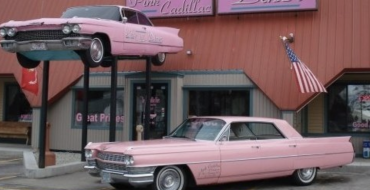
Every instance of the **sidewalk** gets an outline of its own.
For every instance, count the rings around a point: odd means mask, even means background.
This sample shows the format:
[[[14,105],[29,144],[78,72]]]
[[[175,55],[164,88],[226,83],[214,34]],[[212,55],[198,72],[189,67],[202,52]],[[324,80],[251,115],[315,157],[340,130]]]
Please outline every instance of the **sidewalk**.
[[[55,153],[57,162],[56,165],[46,167],[43,169],[38,168],[38,164],[35,157],[36,150],[33,150],[30,146],[26,145],[14,144],[4,144],[0,143],[0,154],[4,155],[13,156],[23,156],[23,161],[25,169],[25,176],[29,178],[44,178],[72,173],[85,170],[83,168],[85,162],[80,162],[80,155],[71,153]],[[359,173],[366,172],[370,171],[370,159],[360,158],[362,157],[357,157],[354,162],[348,165],[344,166],[340,168],[335,168],[322,171],[339,172],[352,172]]]
[[[56,157],[56,165],[46,167],[42,169],[38,168],[37,155],[37,150],[33,150],[31,146],[18,144],[8,144],[0,143],[0,154],[10,156],[23,156],[23,164],[25,168],[25,176],[29,178],[44,178],[72,173],[84,170],[83,165],[84,167],[85,163],[80,161],[80,154],[72,153],[55,153]]]

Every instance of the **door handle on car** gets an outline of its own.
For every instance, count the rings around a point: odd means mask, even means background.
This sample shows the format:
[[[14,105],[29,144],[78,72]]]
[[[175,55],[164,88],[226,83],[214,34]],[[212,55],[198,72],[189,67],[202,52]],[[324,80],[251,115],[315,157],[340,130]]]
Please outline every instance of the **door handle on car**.
[[[259,149],[261,147],[259,146],[250,146],[253,148]]]
[[[297,147],[297,145],[293,144],[295,145],[290,145],[288,146],[293,148]]]

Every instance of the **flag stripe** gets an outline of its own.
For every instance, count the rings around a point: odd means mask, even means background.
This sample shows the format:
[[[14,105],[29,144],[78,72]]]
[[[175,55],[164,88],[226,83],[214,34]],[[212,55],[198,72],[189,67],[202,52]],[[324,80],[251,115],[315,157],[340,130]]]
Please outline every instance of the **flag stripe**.
[[[288,43],[284,41],[286,52],[293,66],[299,88],[301,93],[323,92],[327,92],[325,88],[308,67],[302,62],[299,59],[295,54],[291,48],[289,47]]]

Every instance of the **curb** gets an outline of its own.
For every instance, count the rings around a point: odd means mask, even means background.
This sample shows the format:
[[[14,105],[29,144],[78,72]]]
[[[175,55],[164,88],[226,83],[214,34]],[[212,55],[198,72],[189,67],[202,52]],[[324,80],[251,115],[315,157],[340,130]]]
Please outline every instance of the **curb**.
[[[25,175],[27,178],[31,178],[35,179],[44,178],[61,175],[72,173],[80,171],[83,171],[84,169],[85,162],[76,162],[65,164],[50,166],[48,166],[42,169],[38,168],[38,165],[32,151],[24,151],[23,154],[23,162],[25,169]]]

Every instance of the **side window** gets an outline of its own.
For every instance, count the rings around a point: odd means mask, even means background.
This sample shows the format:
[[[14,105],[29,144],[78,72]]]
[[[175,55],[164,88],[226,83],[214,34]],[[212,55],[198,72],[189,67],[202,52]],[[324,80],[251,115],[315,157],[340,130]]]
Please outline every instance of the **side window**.
[[[285,137],[276,129],[276,128],[272,123],[252,122],[238,122],[236,123],[232,123],[230,126],[230,135],[229,140],[231,141],[244,140],[255,140],[274,139],[281,139]]]
[[[129,10],[122,9],[123,15],[123,16],[127,18],[127,23],[138,24],[138,18],[136,12]]]
[[[152,26],[152,24],[148,18],[143,14],[141,13],[137,13],[139,21],[139,24],[143,25]]]
[[[271,123],[253,122],[255,123],[250,123],[249,122],[248,127],[251,131],[256,136],[258,140],[269,139],[280,139],[285,138],[275,126]]]
[[[241,140],[255,140],[256,138],[256,137],[253,133],[248,127],[248,123],[243,122],[240,122],[236,123],[232,123],[230,126],[230,141]],[[234,135],[231,135],[232,134]]]

